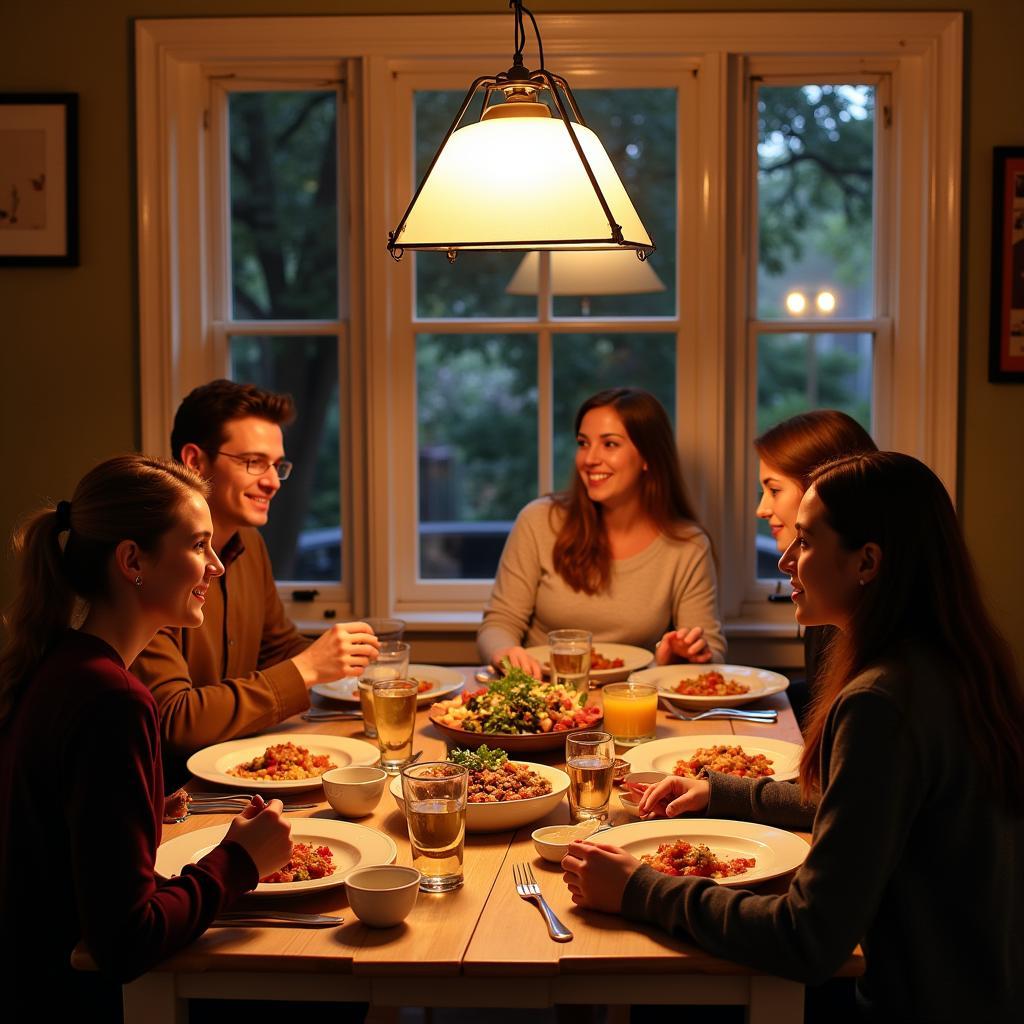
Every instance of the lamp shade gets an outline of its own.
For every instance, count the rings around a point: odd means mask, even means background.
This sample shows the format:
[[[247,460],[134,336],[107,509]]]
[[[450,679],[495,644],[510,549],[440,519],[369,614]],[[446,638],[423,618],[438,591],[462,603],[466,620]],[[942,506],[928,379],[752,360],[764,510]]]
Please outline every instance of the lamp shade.
[[[555,251],[550,256],[551,291],[553,295],[585,296],[638,294],[665,291],[665,286],[648,261],[640,261],[632,250],[613,251]],[[538,252],[529,252],[524,256],[505,290],[508,294],[525,295],[537,294],[540,261]]]
[[[632,250],[628,253],[636,263],[635,249],[650,251],[654,246],[599,139],[590,129],[576,122],[572,125],[615,222],[622,227],[622,242],[614,239],[605,213],[563,120],[551,117],[543,104],[530,104],[544,111],[545,116],[496,117],[465,125],[452,133],[427,177],[393,244],[398,247],[423,249],[554,250]]]

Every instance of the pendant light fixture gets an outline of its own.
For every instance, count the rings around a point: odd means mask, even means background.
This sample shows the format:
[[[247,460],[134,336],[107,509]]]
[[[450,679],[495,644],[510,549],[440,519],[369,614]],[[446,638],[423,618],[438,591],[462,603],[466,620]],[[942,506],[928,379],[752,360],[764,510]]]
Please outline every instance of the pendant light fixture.
[[[514,12],[515,50],[512,67],[496,75],[477,78],[470,87],[457,114],[397,227],[389,235],[388,250],[397,261],[407,249],[445,251],[453,263],[460,250],[497,251],[550,250],[632,250],[643,261],[655,248],[599,138],[585,123],[567,81],[544,66],[543,46],[534,16],[519,0],[509,0]],[[532,72],[523,65],[524,12],[531,18],[537,40],[541,67]],[[461,124],[477,93],[484,94],[480,121]]]

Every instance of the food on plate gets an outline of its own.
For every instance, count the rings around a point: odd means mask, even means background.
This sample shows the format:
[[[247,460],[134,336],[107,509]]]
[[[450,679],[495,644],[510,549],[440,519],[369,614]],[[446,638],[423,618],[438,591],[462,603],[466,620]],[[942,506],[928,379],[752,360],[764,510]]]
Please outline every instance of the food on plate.
[[[691,696],[727,696],[744,694],[750,691],[750,686],[731,679],[726,679],[720,672],[712,671],[700,675],[694,678],[683,679],[674,687],[672,692],[682,695]]]
[[[678,840],[671,843],[662,843],[655,854],[647,854],[640,857],[641,861],[662,873],[672,876],[693,876],[715,878],[733,877],[749,870],[756,865],[756,859],[740,857],[724,860],[704,844]]]
[[[506,658],[504,665],[505,675],[493,681],[489,687],[462,693],[458,697],[433,704],[431,718],[440,725],[479,734],[489,733],[513,735],[558,732],[591,727],[601,718],[601,710],[595,706],[587,706],[587,695],[557,684],[540,682],[521,669],[511,667]]]
[[[591,654],[591,671],[597,671],[621,668],[625,665],[623,658],[608,658],[594,649]]]
[[[468,803],[489,803],[522,800],[546,795],[553,790],[550,780],[540,775],[525,764],[509,762],[506,752],[499,750],[492,750],[483,744],[477,751],[454,748],[449,755],[449,761],[469,769],[468,792]],[[439,768],[438,773],[442,773],[445,769]]]
[[[695,777],[704,769],[744,777],[758,778],[774,775],[773,760],[762,754],[751,755],[745,752],[741,746],[720,744],[710,747],[696,749],[690,757],[679,760],[673,771],[676,776]]]
[[[335,870],[331,848],[325,845],[313,846],[308,843],[298,842],[293,844],[291,856],[287,864],[276,871],[260,879],[260,883],[281,883],[305,881],[322,878],[334,874]]]
[[[434,683],[429,680],[424,680],[413,677],[411,677],[412,681],[416,683],[418,687],[417,691],[418,695],[424,693],[434,688]]]
[[[314,755],[306,748],[289,742],[270,746],[261,754],[248,761],[228,770],[227,774],[239,777],[271,781],[299,780],[319,777],[329,770],[338,766],[330,760],[328,754]]]

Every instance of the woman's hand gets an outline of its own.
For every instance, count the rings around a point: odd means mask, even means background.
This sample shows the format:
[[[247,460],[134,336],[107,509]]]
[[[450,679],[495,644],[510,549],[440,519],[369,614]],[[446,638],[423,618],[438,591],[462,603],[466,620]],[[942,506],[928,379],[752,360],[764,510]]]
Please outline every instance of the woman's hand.
[[[244,848],[253,861],[261,878],[277,870],[286,864],[291,857],[292,845],[290,840],[291,824],[282,818],[283,804],[277,798],[266,805],[260,796],[256,794],[248,807],[233,820],[224,839],[236,842]]]
[[[682,628],[666,632],[656,646],[655,658],[657,665],[665,665],[680,661],[695,663],[706,663],[711,661],[713,655],[704,638],[702,626],[688,629]]]
[[[641,863],[626,851],[614,846],[586,841],[577,841],[570,844],[566,856],[560,861],[564,872],[563,879],[571,892],[573,902],[579,906],[611,913],[620,913],[624,891],[631,876]]]
[[[502,660],[507,658],[512,667],[521,668],[536,679],[540,680],[543,676],[543,669],[540,663],[530,655],[520,646],[512,646],[497,650],[492,657],[492,664],[497,671],[502,671]]]
[[[642,788],[642,795],[638,802],[638,811],[641,818],[646,819],[701,813],[707,809],[710,798],[710,785],[706,780],[687,778],[669,775],[655,784]],[[641,786],[630,786],[635,791],[641,791]]]

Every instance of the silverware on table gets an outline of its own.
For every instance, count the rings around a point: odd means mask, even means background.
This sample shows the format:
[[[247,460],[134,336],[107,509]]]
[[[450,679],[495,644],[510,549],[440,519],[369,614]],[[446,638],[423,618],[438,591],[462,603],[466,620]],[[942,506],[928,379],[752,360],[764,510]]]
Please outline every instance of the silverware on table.
[[[253,910],[223,912],[211,922],[211,927],[267,926],[272,927],[335,927],[342,924],[344,919],[338,916],[330,915],[276,911],[262,911],[254,908]]]
[[[529,864],[513,864],[513,871],[516,891],[521,898],[536,904],[544,917],[551,937],[554,941],[565,942],[573,940],[573,933],[561,923],[548,904],[543,896]]]
[[[413,753],[410,757],[406,763],[407,765],[412,764],[418,760],[422,755],[424,751],[420,750]]]
[[[683,721],[700,721],[706,719],[731,719],[766,724],[775,723],[778,718],[778,713],[775,709],[759,710],[750,710],[738,708],[713,708],[692,715],[681,711],[672,706],[666,699],[661,698],[660,703],[666,712],[674,717]]]
[[[306,721],[315,722],[342,720],[361,720],[363,716],[360,711],[337,711],[312,709],[301,714],[301,718]]]
[[[217,813],[239,813],[247,807],[250,801],[232,801],[214,802],[203,802],[189,807],[189,815]],[[305,803],[303,804],[285,804],[282,809],[287,812],[317,807],[318,803]]]

